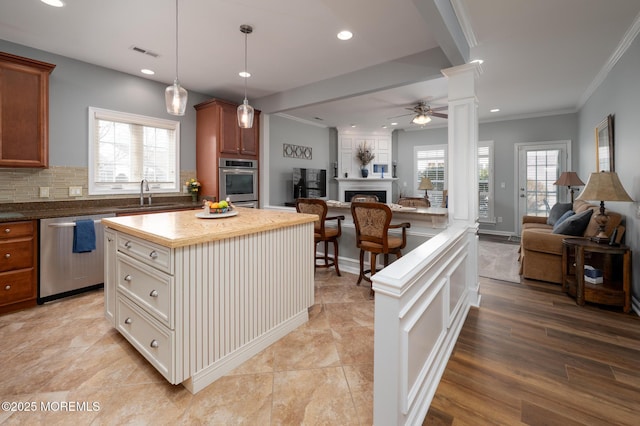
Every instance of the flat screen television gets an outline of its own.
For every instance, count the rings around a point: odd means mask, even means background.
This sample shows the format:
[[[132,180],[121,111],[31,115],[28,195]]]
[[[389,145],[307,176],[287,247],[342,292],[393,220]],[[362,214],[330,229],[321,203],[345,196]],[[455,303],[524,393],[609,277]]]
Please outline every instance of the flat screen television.
[[[293,168],[293,199],[302,198],[325,198],[327,195],[326,189],[327,185],[326,170],[322,169],[300,168]]]

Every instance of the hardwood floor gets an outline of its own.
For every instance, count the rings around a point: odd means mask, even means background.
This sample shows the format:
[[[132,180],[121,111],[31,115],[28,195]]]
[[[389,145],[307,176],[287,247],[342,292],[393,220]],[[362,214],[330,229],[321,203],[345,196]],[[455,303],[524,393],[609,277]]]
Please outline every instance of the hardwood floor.
[[[479,425],[483,424],[574,425],[640,425],[640,319],[636,315],[593,305],[579,306],[556,285],[526,280],[519,284],[481,278],[481,309],[471,309],[425,420],[424,425]]]

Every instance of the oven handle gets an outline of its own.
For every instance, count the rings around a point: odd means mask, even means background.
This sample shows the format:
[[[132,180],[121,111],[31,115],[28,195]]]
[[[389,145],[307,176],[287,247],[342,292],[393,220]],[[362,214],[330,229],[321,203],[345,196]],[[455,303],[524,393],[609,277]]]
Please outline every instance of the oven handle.
[[[74,227],[77,225],[73,222],[62,222],[60,223],[52,223],[48,225],[49,227],[58,228],[70,227]],[[99,218],[98,220],[94,220],[94,224],[98,224],[102,222],[101,221]]]
[[[219,167],[220,172],[227,173],[243,173],[247,174],[254,173],[259,169],[255,168],[248,168],[228,167]]]

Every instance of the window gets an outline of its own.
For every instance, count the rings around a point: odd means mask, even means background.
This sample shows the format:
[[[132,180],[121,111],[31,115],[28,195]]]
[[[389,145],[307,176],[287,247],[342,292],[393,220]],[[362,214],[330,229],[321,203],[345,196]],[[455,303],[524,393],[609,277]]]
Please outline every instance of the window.
[[[478,149],[478,156],[479,208],[479,222],[495,222],[494,213],[493,178],[493,141],[479,142]]]
[[[139,193],[141,180],[145,178],[154,192],[179,192],[179,146],[180,122],[89,107],[89,195],[124,194]]]
[[[415,196],[424,196],[423,191],[418,189],[420,182],[423,177],[429,177],[435,189],[427,191],[432,206],[441,206],[443,199],[443,192],[446,186],[445,175],[447,145],[432,145],[430,146],[419,146],[414,148],[415,168],[413,187]]]

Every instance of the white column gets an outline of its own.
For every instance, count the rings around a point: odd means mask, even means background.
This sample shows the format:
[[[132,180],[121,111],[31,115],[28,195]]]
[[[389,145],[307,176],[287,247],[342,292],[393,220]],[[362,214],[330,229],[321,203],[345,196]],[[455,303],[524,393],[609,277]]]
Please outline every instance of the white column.
[[[448,161],[447,166],[448,180],[448,208],[450,221],[462,221],[470,224],[475,223],[478,216],[478,186],[477,163],[478,127],[477,100],[475,94],[475,81],[480,72],[477,64],[466,64],[441,71],[448,79],[449,106],[448,113]]]
[[[478,147],[478,104],[475,90],[476,80],[479,76],[481,68],[478,64],[465,64],[460,66],[442,70],[443,74],[448,78],[448,98],[449,104],[448,115],[448,158],[447,162],[448,184],[448,203],[449,223],[463,224],[468,227],[468,253],[470,262],[466,274],[466,286],[469,303],[474,306],[479,306],[481,297],[479,292],[477,219],[479,212],[477,151]]]

